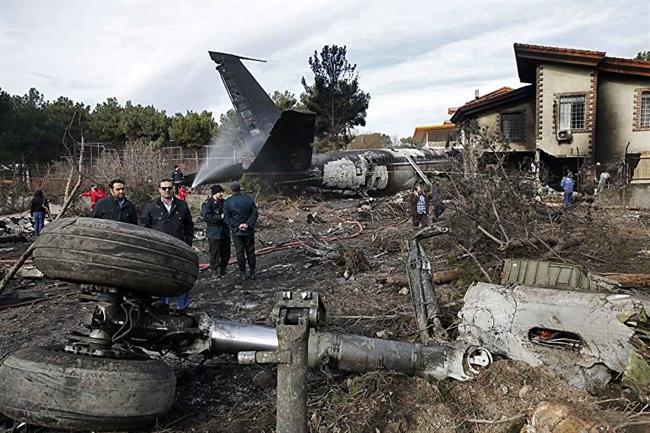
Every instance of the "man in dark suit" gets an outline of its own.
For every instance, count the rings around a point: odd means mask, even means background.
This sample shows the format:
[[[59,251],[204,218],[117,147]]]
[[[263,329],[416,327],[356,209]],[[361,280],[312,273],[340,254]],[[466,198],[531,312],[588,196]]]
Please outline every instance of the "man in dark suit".
[[[160,197],[150,202],[145,205],[139,220],[139,225],[171,235],[191,246],[193,241],[194,227],[191,214],[189,208],[185,202],[175,197],[173,189],[174,189],[171,179],[162,179],[159,184],[159,189]],[[189,304],[189,293],[176,298],[176,303],[179,310],[186,310]],[[168,298],[163,298],[163,302],[169,303]]]

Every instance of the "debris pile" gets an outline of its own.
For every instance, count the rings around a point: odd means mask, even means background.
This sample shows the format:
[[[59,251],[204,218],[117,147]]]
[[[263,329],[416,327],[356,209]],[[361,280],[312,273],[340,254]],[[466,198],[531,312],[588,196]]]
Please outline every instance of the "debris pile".
[[[553,432],[558,425],[601,426],[631,432],[625,422],[647,427],[643,379],[647,377],[647,309],[625,307],[646,304],[630,287],[645,288],[649,257],[639,252],[648,248],[643,218],[630,218],[624,210],[594,212],[583,204],[569,210],[555,209],[535,200],[533,188],[527,190],[527,179],[521,179],[521,196],[496,192],[519,182],[502,176],[502,180],[445,180],[443,186],[451,200],[437,227],[451,227],[451,231],[419,241],[426,260],[415,259],[419,289],[409,279],[409,241],[412,237],[405,194],[368,201],[342,199],[325,202],[307,199],[280,199],[260,204],[258,279],[235,288],[236,269],[219,279],[203,271],[192,293],[191,314],[214,313],[229,320],[267,326],[273,295],[279,291],[314,291],[322,294],[329,311],[321,331],[354,334],[421,343],[422,328],[431,330],[431,350],[443,340],[478,343],[495,353],[495,362],[473,380],[432,382],[391,372],[348,374],[329,367],[308,375],[310,431],[317,432],[403,433],[456,432],[480,433]],[[223,354],[203,363],[191,356],[181,362],[165,355],[164,361],[178,368],[177,399],[170,411],[160,419],[155,432],[226,431],[240,432],[271,431],[275,422],[275,366],[239,367],[230,355]],[[17,280],[12,289],[20,293],[22,284],[34,285],[34,290],[68,293],[36,303],[0,309],[0,327],[12,330],[0,339],[1,356],[22,346],[47,344],[63,337],[62,323],[74,323],[76,318],[68,284],[54,290],[51,279]],[[208,260],[207,243],[199,234],[194,244],[204,268]],[[572,301],[573,309],[552,304],[550,300],[563,298]],[[465,195],[484,204],[482,210],[463,199]],[[515,324],[507,333],[499,331],[508,319]],[[610,334],[604,341],[597,331],[604,328]],[[559,421],[545,424],[551,411]],[[478,301],[491,296],[502,301]],[[564,367],[573,373],[567,382]],[[521,197],[521,204],[508,197]]]
[[[0,217],[0,243],[22,242],[26,241],[26,238],[34,232],[32,219],[27,215],[15,215],[11,216]]]

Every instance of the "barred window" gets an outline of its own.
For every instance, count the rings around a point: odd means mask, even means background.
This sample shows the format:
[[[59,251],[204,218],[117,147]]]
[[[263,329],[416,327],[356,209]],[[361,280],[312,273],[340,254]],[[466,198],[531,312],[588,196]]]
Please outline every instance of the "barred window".
[[[523,118],[522,113],[518,112],[516,113],[501,113],[501,131],[502,137],[506,140],[510,142],[523,141]]]
[[[640,119],[640,126],[643,128],[650,128],[650,91],[645,91],[647,92],[642,92],[641,96]]]
[[[560,111],[559,128],[562,130],[568,129],[572,130],[577,129],[585,129],[585,96],[560,96]]]

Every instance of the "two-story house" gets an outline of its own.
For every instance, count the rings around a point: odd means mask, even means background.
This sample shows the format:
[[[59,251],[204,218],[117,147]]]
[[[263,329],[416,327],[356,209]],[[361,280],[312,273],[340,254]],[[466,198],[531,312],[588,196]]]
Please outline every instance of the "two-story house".
[[[520,44],[514,45],[519,80],[528,85],[515,89],[505,87],[468,102],[456,110],[450,119],[453,123],[461,125],[472,118],[509,143],[509,151],[532,156],[558,174],[566,169],[579,170],[583,167],[613,167],[627,161],[628,178],[635,182],[650,182],[650,61],[607,57],[605,52]]]

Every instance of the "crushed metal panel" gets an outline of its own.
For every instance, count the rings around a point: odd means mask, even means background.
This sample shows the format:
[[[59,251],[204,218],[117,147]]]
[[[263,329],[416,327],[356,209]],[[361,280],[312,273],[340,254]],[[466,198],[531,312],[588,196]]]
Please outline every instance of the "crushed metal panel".
[[[610,292],[622,286],[616,280],[588,272],[579,266],[529,259],[505,259],[501,276],[501,284],[518,284],[531,287],[597,292]]]
[[[639,295],[594,293],[516,286],[504,286],[477,282],[469,288],[464,298],[465,303],[459,314],[460,321],[459,328],[460,339],[482,346],[493,353],[503,355],[511,359],[523,361],[533,366],[544,364],[553,367],[568,380],[578,386],[587,386],[575,376],[574,365],[587,369],[597,364],[605,364],[609,369],[619,372],[626,370],[631,348],[630,340],[634,333],[633,329],[620,322],[619,316],[637,311],[640,305],[650,306],[650,298]],[[558,339],[552,339],[553,335],[558,335]]]

